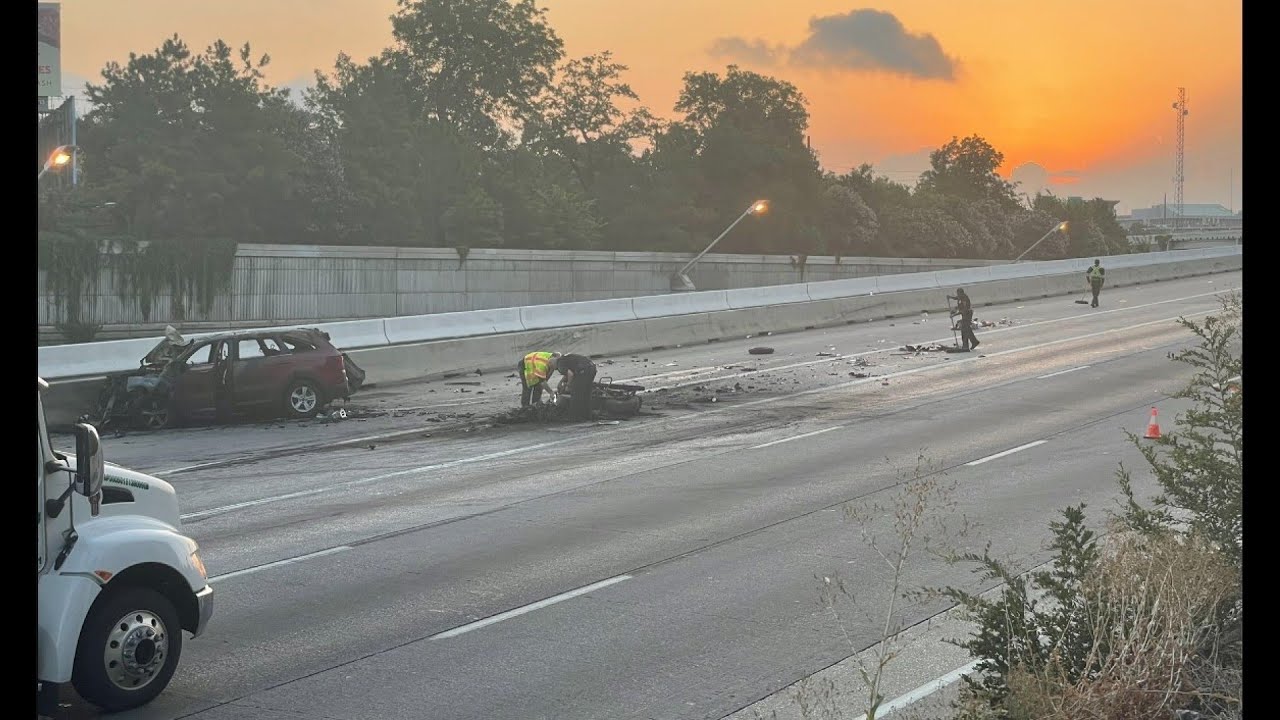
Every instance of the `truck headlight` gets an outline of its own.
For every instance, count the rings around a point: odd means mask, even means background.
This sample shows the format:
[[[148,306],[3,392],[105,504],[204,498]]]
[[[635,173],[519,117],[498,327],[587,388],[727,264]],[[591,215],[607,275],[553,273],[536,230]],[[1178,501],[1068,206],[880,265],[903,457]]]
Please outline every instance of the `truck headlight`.
[[[197,549],[197,551],[192,552],[190,557],[192,562],[199,572],[202,578],[207,580],[207,571]]]

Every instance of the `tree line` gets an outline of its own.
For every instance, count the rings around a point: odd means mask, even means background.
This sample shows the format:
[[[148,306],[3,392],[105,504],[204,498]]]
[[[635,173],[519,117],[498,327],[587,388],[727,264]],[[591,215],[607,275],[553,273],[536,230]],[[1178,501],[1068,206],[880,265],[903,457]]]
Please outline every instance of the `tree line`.
[[[722,252],[1013,259],[1063,219],[1070,228],[1043,241],[1027,259],[1110,254],[1130,250],[1109,202],[1068,202],[1047,194],[1022,203],[1014,186],[996,174],[1004,156],[981,137],[954,138],[931,154],[931,166],[913,188],[878,175],[866,164],[846,174],[825,173],[807,142],[807,100],[794,84],[729,65],[724,72],[687,72],[670,121],[648,110],[625,80],[627,69],[606,52],[570,59],[536,0],[402,0],[392,18],[393,43],[362,63],[343,54],[299,99],[263,80],[269,57],[221,41],[198,53],[175,35],[150,53],[107,64],[85,91],[92,107],[79,128],[83,182],[72,192],[61,186],[45,191],[40,222],[43,258],[68,256],[67,243],[148,242],[150,256],[131,277],[138,291],[167,282],[207,296],[209,267],[227,265],[237,242],[444,247],[492,247],[692,252],[699,250],[756,199],[768,198],[771,211],[740,226],[717,249]]]

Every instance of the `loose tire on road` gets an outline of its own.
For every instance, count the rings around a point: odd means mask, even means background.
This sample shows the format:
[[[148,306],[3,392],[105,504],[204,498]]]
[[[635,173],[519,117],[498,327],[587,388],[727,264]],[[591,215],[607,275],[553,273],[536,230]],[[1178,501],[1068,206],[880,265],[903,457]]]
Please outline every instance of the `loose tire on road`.
[[[83,626],[74,663],[72,681],[76,690],[84,699],[108,712],[116,712],[138,707],[151,701],[163,691],[173,676],[180,658],[182,646],[182,631],[177,611],[168,599],[150,588],[125,587],[108,591],[95,602]]]
[[[300,378],[292,382],[285,391],[283,400],[285,413],[288,417],[296,419],[305,419],[314,417],[322,406],[322,396],[316,383],[310,379]]]

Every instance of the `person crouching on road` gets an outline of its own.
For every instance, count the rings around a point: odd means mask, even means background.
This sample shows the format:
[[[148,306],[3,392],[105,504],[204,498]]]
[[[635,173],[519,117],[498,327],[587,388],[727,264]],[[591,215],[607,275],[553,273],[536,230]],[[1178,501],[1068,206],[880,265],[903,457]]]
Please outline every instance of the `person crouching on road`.
[[[545,384],[556,369],[557,360],[561,357],[559,353],[544,351],[536,351],[527,354],[518,364],[517,370],[522,385],[521,408],[530,407],[540,401],[542,391]]]
[[[963,289],[957,289],[955,296],[947,296],[951,299],[956,300],[958,313],[960,317],[960,326],[962,345],[962,350],[967,352],[978,347],[979,343],[974,333],[972,325],[973,321],[973,312],[970,299]]]
[[[579,421],[590,421],[592,392],[597,370],[595,363],[585,356],[574,354],[565,354],[557,360],[556,366],[570,387],[570,412],[573,419]]]

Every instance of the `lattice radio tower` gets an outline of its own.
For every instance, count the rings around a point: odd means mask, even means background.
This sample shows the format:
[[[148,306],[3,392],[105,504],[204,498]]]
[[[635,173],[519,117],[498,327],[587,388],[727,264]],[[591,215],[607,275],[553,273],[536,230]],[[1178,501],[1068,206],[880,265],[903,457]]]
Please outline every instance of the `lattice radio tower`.
[[[1175,188],[1175,204],[1176,210],[1175,221],[1175,227],[1183,226],[1184,208],[1184,162],[1185,140],[1185,119],[1188,114],[1185,88],[1178,88],[1178,100],[1171,106],[1177,113],[1176,165],[1174,178]]]

